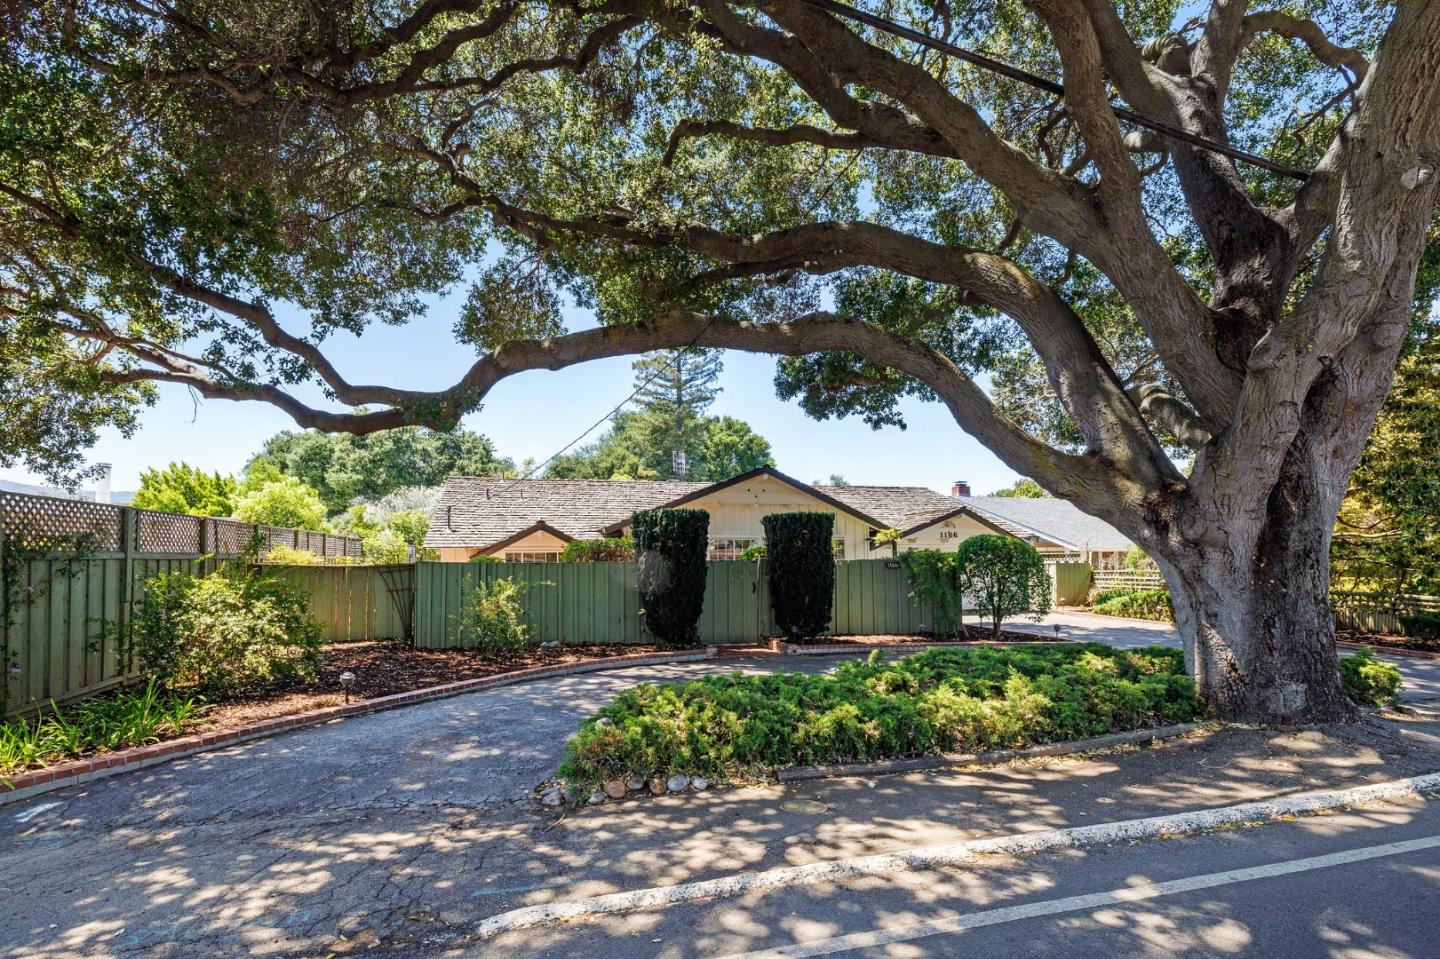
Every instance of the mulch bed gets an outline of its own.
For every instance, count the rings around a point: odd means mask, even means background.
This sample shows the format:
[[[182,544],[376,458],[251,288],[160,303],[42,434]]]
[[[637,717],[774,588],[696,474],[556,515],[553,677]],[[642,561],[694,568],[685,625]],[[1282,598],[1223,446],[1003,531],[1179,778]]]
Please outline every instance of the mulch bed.
[[[357,677],[350,696],[352,702],[538,666],[566,665],[624,655],[681,651],[681,647],[638,644],[575,644],[501,655],[484,655],[469,649],[416,649],[394,640],[374,640],[325,646],[317,682],[282,688],[268,688],[208,707],[195,728],[207,730],[227,729],[261,720],[342,704],[346,700],[338,677],[347,670]]]
[[[1440,643],[1414,638],[1384,634],[1378,634],[1347,630],[1338,630],[1336,636],[1339,641],[1371,646],[1381,649],[1386,648],[1412,650],[1424,652],[1440,653]]]

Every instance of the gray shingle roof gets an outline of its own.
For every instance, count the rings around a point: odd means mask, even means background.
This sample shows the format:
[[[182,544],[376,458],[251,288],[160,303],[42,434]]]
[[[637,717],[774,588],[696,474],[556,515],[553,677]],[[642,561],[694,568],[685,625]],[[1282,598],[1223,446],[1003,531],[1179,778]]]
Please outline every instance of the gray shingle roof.
[[[542,521],[572,538],[589,539],[601,538],[603,528],[628,518],[637,510],[657,507],[712,484],[678,481],[553,480],[543,479],[521,480],[486,477],[452,477],[446,482],[437,508],[432,513],[424,546],[428,548],[453,547],[486,547]]]
[[[607,528],[627,520],[636,510],[660,507],[710,488],[716,484],[680,481],[526,480],[479,477],[452,477],[445,485],[438,505],[432,513],[425,547],[488,547],[542,522],[571,538],[592,539],[604,536]],[[967,503],[923,487],[901,486],[841,486],[819,485],[811,488],[857,514],[903,531],[916,528],[952,514]],[[764,470],[780,479],[806,486],[773,470]]]
[[[904,486],[865,486],[851,485],[841,486],[819,485],[814,488],[852,509],[881,521],[888,526],[903,531],[925,525],[953,513],[963,505],[962,501],[924,487]]]
[[[1023,537],[1032,531],[1063,545],[1079,548],[1110,550],[1125,550],[1133,543],[1113,526],[1080,510],[1068,501],[1055,498],[1040,498],[973,496],[955,500],[972,507],[996,523]]]

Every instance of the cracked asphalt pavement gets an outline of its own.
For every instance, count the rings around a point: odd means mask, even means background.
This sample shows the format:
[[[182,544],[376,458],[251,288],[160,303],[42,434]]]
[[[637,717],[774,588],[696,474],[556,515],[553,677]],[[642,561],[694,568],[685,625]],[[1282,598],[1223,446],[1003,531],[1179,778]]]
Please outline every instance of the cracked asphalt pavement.
[[[366,952],[405,956],[466,948],[475,923],[487,916],[526,904],[993,834],[1120,819],[1338,784],[1350,785],[1440,770],[1440,729],[1423,715],[1407,722],[1372,721],[1360,727],[1294,732],[1231,730],[1202,734],[1155,748],[982,769],[738,788],[560,813],[534,804],[531,789],[551,773],[577,723],[625,687],[735,669],[829,669],[835,658],[679,664],[548,679],[350,719],[219,750],[0,807],[0,954],[6,957],[303,956]],[[827,812],[817,815],[784,811],[780,801],[815,798]]]

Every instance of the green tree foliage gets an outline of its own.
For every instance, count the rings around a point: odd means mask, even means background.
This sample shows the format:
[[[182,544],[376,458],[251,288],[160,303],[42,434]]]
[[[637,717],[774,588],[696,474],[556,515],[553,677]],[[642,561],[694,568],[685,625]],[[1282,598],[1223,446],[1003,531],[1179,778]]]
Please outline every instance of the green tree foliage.
[[[765,532],[771,600],[776,624],[784,636],[793,640],[806,640],[822,635],[830,626],[835,591],[834,514],[826,512],[790,512],[765,515],[761,521]]]
[[[666,423],[643,410],[616,415],[613,427],[594,444],[555,458],[546,469],[546,477],[566,479],[674,479],[672,433]],[[699,418],[686,434],[684,445],[689,461],[689,469],[685,478],[699,481],[718,482],[765,465],[773,465],[769,443],[742,421],[727,416]]]
[[[490,475],[515,470],[513,461],[497,455],[489,438],[467,431],[440,432],[411,426],[360,436],[343,433],[324,433],[317,431],[283,432],[267,440],[255,460],[271,464],[283,474],[296,477],[318,491],[329,513],[341,513],[358,499],[373,501],[409,487],[438,487],[453,475]]]
[[[685,448],[691,432],[699,429],[704,414],[721,390],[716,384],[722,369],[720,354],[715,350],[690,349],[664,351],[642,357],[633,363],[638,399],[641,408],[655,423],[660,433],[660,439],[674,449]]]
[[[990,495],[998,497],[1019,498],[1044,498],[1050,496],[1034,480],[1027,478],[1021,478],[1010,486],[995,491]]]
[[[662,509],[636,512],[633,519],[637,582],[644,628],[661,643],[686,644],[697,641],[697,627],[705,597],[709,515],[704,509]]]
[[[1427,326],[1428,339],[1401,361],[1390,396],[1382,409],[1341,508],[1332,545],[1335,587],[1393,593],[1440,594],[1440,470],[1437,465],[1440,448],[1440,335]]]
[[[1027,613],[1038,621],[1051,607],[1051,585],[1043,559],[1035,548],[1012,536],[995,534],[981,534],[964,539],[957,550],[956,561],[962,570],[965,595],[971,598],[977,613],[990,619],[994,638],[999,640],[1003,619]]]
[[[232,515],[239,484],[231,477],[222,476],[219,472],[207,473],[182,461],[171,463],[163,469],[155,468],[144,470],[131,505],[138,508],[207,517],[227,517]]]
[[[296,477],[287,476],[266,483],[240,495],[235,505],[234,517],[244,522],[314,531],[326,530],[326,509],[317,492]]]

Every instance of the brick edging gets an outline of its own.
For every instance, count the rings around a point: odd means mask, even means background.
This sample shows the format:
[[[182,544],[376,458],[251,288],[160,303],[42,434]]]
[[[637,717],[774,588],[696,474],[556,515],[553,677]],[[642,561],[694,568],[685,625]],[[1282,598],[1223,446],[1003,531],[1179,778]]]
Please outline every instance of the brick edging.
[[[346,704],[262,720],[229,729],[188,735],[150,745],[132,748],[0,778],[0,805],[21,801],[49,791],[147,767],[197,753],[336,720],[532,680],[637,666],[703,661],[717,656],[715,646],[675,653],[635,653],[575,663],[535,667],[434,686]]]
[[[1405,657],[1434,660],[1440,660],[1440,652],[1417,650],[1393,646],[1381,643],[1361,643],[1337,640],[1336,643],[1337,647],[1347,649],[1369,649],[1375,652]]]

